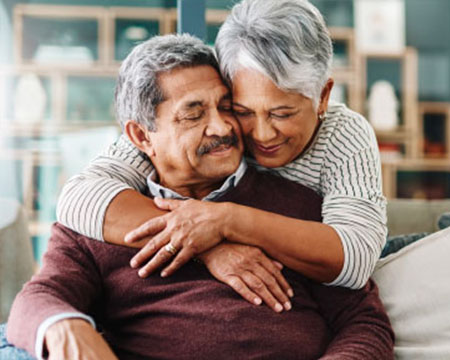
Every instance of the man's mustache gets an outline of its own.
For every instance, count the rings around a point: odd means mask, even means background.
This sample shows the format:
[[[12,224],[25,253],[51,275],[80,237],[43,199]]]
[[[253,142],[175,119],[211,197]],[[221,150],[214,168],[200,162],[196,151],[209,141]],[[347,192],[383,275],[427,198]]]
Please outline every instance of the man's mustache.
[[[205,144],[198,148],[197,153],[198,156],[201,156],[217,148],[222,145],[228,145],[235,146],[238,144],[239,140],[236,134],[232,134],[232,135],[221,137],[215,136],[213,140],[209,143]]]

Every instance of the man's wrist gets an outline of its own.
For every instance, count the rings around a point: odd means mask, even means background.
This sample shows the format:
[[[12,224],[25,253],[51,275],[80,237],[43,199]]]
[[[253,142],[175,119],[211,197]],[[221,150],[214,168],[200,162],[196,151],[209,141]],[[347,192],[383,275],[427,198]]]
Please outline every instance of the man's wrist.
[[[61,320],[51,325],[47,330],[44,337],[45,345],[48,351],[51,351],[52,348],[61,344],[64,340],[70,333],[74,333],[82,331],[86,331],[95,330],[91,324],[86,320],[78,318],[71,318],[67,319]]]

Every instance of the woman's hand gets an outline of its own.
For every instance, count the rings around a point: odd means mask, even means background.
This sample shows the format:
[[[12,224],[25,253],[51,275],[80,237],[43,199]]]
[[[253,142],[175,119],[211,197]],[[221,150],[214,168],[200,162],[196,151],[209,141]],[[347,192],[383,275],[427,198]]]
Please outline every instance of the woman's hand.
[[[224,239],[223,230],[227,213],[227,203],[217,203],[194,200],[172,200],[155,198],[155,203],[159,208],[170,211],[168,214],[149,220],[125,236],[125,242],[133,243],[146,237],[153,236],[141,250],[132,258],[130,264],[134,269],[150,258],[150,261],[139,270],[139,276],[146,277],[151,274],[159,267],[173,258],[169,265],[161,272],[161,276],[169,276],[193,257],[217,245]]]
[[[281,272],[283,265],[269,258],[258,248],[251,246],[230,243],[224,242],[202,254],[199,257],[204,263],[212,275],[218,280],[230,286],[245,299],[251,303],[259,305],[263,302],[275,311],[280,312],[284,309],[291,310],[291,304],[288,298],[293,296],[293,291]]]

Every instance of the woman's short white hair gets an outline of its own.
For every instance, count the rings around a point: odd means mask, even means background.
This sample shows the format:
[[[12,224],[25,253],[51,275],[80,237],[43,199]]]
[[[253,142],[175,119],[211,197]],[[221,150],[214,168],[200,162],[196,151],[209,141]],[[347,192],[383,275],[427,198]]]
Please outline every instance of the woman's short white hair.
[[[215,47],[222,73],[226,81],[231,84],[234,75],[239,68],[248,68],[256,70],[268,77],[282,90],[296,92],[311,99],[317,108],[319,102],[322,89],[330,75],[333,51],[331,38],[322,16],[316,7],[306,0],[244,0],[234,6],[230,14],[220,29],[216,40]]]

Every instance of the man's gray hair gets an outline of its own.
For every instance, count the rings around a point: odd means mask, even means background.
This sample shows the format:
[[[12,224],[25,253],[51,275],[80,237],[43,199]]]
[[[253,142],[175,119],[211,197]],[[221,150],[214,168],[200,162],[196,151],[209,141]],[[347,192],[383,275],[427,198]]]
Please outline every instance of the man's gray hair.
[[[230,14],[218,33],[215,46],[222,74],[227,82],[231,83],[236,72],[240,68],[248,68],[256,70],[268,77],[282,90],[297,92],[311,99],[316,107],[319,102],[322,89],[330,75],[333,51],[331,39],[323,18],[318,9],[306,0],[244,0],[234,6]]]
[[[164,101],[164,94],[158,82],[158,75],[180,67],[192,67],[204,65],[213,66],[220,74],[217,60],[212,49],[199,39],[187,34],[173,35],[156,36],[136,46],[123,62],[120,68],[115,91],[115,106],[117,118],[122,127],[129,119],[147,127],[151,131],[156,131],[155,120],[157,106]]]

